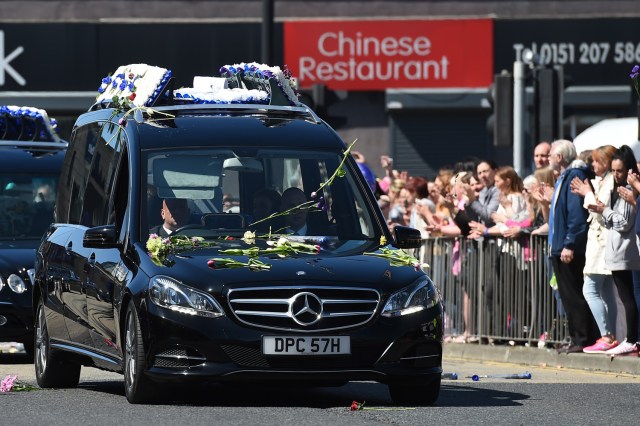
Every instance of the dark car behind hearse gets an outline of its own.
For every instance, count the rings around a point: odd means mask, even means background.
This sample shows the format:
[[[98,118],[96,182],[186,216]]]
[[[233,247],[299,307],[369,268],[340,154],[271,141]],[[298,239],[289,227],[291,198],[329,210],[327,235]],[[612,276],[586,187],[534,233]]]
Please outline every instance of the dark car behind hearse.
[[[27,354],[33,355],[34,344],[32,298],[33,280],[36,249],[53,218],[54,205],[59,176],[67,144],[55,133],[56,121],[48,117],[46,111],[32,107],[0,106],[0,295],[0,342],[15,342],[22,343]]]

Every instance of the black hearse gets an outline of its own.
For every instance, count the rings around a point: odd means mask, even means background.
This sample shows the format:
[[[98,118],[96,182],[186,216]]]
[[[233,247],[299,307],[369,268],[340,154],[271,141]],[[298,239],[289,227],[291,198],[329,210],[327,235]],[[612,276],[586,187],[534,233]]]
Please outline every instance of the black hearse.
[[[34,345],[32,300],[33,278],[36,249],[53,218],[54,205],[59,176],[67,143],[59,138],[55,130],[56,124],[44,110],[30,107],[0,106],[0,300],[0,342],[18,342],[23,344],[26,352],[32,356]]]
[[[277,68],[262,68],[255,64],[222,68],[223,80],[212,79],[188,89],[172,90],[170,71],[138,64],[120,68],[103,82],[97,104],[76,121],[65,162],[56,207],[56,223],[51,225],[37,253],[34,300],[37,338],[35,369],[40,387],[77,387],[81,364],[124,373],[125,395],[132,404],[162,398],[162,385],[171,381],[262,382],[334,385],[354,380],[372,380],[388,384],[392,398],[398,403],[431,404],[438,398],[441,377],[443,316],[439,292],[416,259],[397,248],[419,248],[420,232],[398,226],[391,235],[373,196],[344,142],[322,119],[292,96],[291,78]],[[258,194],[271,193],[273,212],[258,213]],[[304,215],[305,225],[294,232],[288,220],[291,215]],[[284,203],[292,191],[305,196],[294,205]]]

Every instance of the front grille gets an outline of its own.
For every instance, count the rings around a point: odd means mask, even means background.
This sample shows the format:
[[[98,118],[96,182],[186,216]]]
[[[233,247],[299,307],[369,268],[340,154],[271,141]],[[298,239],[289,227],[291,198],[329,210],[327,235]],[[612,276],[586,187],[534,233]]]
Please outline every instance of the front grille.
[[[221,345],[221,347],[227,355],[233,362],[242,367],[308,370],[312,371],[325,370],[347,369],[372,368],[380,355],[380,348],[374,346],[358,345],[352,345],[352,353],[348,355],[330,356],[283,356],[263,355],[261,350],[258,346],[252,345]]]
[[[238,289],[230,290],[228,294],[228,302],[231,309],[238,320],[249,325],[264,328],[290,331],[311,332],[342,329],[361,325],[372,319],[380,301],[380,295],[376,290],[363,288],[335,287],[322,287],[306,286],[304,287],[267,287]]]
[[[205,362],[205,358],[198,352],[191,348],[179,347],[173,347],[164,350],[156,355],[155,354],[153,366],[155,367],[168,368],[188,368],[200,365]]]
[[[221,345],[221,347],[233,362],[239,365],[247,367],[268,367],[270,366],[266,359],[259,349],[244,346],[230,345]]]

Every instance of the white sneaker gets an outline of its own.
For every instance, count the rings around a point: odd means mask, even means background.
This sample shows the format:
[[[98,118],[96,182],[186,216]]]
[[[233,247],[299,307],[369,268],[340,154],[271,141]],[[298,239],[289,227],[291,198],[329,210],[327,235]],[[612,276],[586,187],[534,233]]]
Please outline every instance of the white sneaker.
[[[637,355],[638,349],[635,343],[631,343],[625,340],[615,347],[604,352],[605,354],[614,356],[619,355],[630,354],[635,352]]]

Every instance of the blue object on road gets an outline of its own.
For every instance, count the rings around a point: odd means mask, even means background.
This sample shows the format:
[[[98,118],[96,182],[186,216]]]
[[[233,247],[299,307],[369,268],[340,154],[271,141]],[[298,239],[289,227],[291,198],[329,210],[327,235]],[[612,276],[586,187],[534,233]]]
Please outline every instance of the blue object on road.
[[[474,381],[478,381],[482,378],[488,378],[511,379],[530,379],[533,377],[529,371],[524,373],[512,374],[504,374],[482,375],[474,375],[470,377]]]

